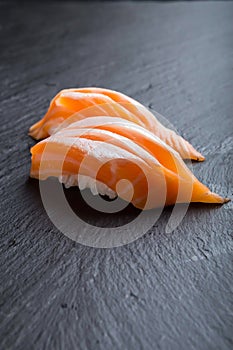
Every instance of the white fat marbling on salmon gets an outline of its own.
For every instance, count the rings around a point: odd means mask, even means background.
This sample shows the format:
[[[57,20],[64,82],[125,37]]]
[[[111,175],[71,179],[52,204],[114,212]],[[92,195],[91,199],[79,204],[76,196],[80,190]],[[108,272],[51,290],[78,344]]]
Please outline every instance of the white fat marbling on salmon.
[[[120,147],[129,152],[140,157],[142,161],[159,166],[160,164],[155,157],[154,157],[148,152],[143,148],[133,141],[125,137],[107,130],[97,129],[85,128],[87,129],[64,129],[60,132],[54,135],[57,137],[77,137],[81,138],[84,137],[95,137],[102,138],[102,142],[105,144],[113,144],[116,146]]]

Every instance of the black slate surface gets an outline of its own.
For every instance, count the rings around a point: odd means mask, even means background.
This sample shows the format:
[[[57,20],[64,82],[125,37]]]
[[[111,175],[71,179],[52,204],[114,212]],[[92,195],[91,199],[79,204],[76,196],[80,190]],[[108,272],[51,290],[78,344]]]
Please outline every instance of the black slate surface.
[[[28,180],[30,161],[29,149],[34,143],[27,135],[28,127],[42,116],[55,93],[64,87],[102,86],[123,91],[166,116],[184,136],[206,155],[206,162],[193,165],[195,174],[213,189],[232,198],[233,25],[233,2],[153,3],[125,3],[77,3],[0,5],[0,33],[1,51],[0,72],[1,90],[0,94],[1,138],[1,241],[0,245],[1,295],[0,323],[1,349],[187,349],[232,349],[232,297],[232,202],[221,207],[200,205],[192,205],[178,228],[170,234],[165,233],[165,226],[171,212],[170,208],[165,210],[162,217],[146,235],[131,244],[116,249],[95,249],[79,245],[58,232],[46,215],[41,202],[37,182]]]

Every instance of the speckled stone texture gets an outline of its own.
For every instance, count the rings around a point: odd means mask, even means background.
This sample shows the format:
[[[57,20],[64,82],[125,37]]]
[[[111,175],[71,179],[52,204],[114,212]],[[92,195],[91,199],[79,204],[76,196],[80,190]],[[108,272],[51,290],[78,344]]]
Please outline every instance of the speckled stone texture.
[[[193,164],[194,173],[213,190],[232,198],[233,92],[233,2],[145,3],[78,3],[51,4],[0,4],[0,70],[1,162],[0,177],[1,187],[0,298],[0,349],[96,350],[100,349],[155,350],[228,350],[232,349],[233,300],[232,231],[232,202],[221,207],[204,205],[192,205],[178,228],[170,234],[165,234],[165,226],[172,209],[166,209],[161,218],[146,235],[129,245],[113,249],[95,249],[79,245],[58,232],[47,216],[41,202],[37,181],[29,181],[30,156],[29,149],[35,142],[27,136],[28,127],[44,114],[50,100],[56,92],[65,87],[102,86],[123,91],[166,116],[189,141],[206,156],[206,162]],[[112,224],[126,220],[120,215],[112,217]],[[129,208],[127,212],[131,216],[133,209]],[[104,220],[98,214],[95,220]],[[72,197],[76,191],[66,194]]]

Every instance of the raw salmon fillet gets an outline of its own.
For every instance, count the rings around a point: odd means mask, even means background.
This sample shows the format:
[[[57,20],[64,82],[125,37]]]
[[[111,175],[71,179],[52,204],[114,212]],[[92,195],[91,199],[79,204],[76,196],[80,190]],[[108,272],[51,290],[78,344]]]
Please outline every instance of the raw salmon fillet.
[[[180,154],[151,132],[133,122],[128,121],[122,118],[102,117],[89,117],[72,123],[31,148],[32,160],[30,176],[42,180],[52,176],[57,178],[67,186],[80,186],[80,177],[88,179],[88,187],[96,185],[100,193],[112,196],[116,195],[140,209],[151,209],[179,203],[190,202],[223,203],[227,200],[212,192],[195,177],[183,161]]]
[[[201,161],[205,159],[190,143],[173,131],[163,126],[153,114],[141,104],[135,100],[119,92],[107,89],[89,87],[91,88],[69,89],[60,91],[53,99],[47,112],[44,117],[30,128],[29,133],[35,139],[42,139],[54,134],[57,130],[86,117],[103,116],[119,117],[144,127],[162,140],[180,154],[183,159],[189,159]]]

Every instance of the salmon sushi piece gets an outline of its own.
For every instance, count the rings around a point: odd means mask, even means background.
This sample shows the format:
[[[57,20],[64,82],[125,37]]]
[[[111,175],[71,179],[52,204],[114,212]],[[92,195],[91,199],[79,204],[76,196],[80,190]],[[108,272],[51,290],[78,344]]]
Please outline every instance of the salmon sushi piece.
[[[91,117],[74,123],[35,145],[31,148],[32,160],[30,176],[44,181],[49,177],[56,177],[67,186],[80,186],[80,180],[87,179],[87,187],[96,188],[100,193],[109,195],[113,197],[116,195],[140,209],[150,209],[178,203],[201,202],[222,204],[228,200],[212,192],[196,178],[185,164],[179,154],[154,134],[135,124],[119,118],[111,124],[111,117],[104,119]]]
[[[47,112],[44,117],[30,128],[29,135],[38,140],[49,136],[58,130],[59,126],[64,127],[73,122],[89,116],[106,116],[119,117],[135,123],[143,127],[151,132],[177,151],[183,159],[189,159],[201,161],[205,159],[191,144],[172,130],[165,127],[159,121],[150,111],[137,101],[119,92],[107,89],[91,88],[70,89],[66,89],[59,92],[53,99]]]

